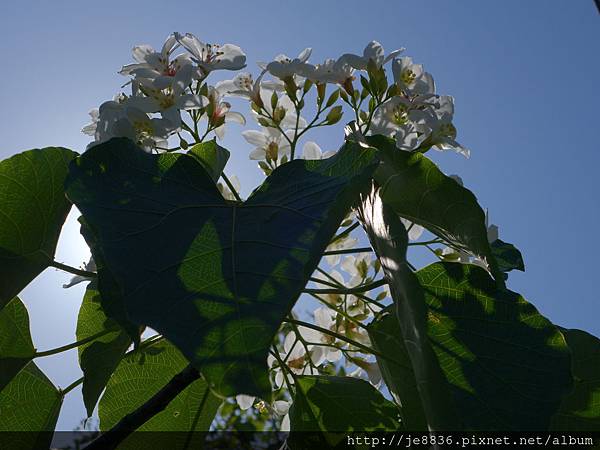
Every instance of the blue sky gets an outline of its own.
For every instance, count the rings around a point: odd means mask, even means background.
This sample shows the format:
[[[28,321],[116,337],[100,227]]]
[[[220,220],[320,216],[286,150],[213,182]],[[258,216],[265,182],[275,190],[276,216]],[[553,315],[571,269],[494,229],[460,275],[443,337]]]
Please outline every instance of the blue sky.
[[[0,7],[0,46],[4,69],[0,86],[0,159],[30,148],[58,145],[82,151],[89,141],[79,130],[88,120],[87,111],[112,97],[124,80],[116,71],[131,60],[130,49],[134,44],[147,43],[159,48],[170,31],[193,32],[203,41],[238,43],[248,55],[248,70],[256,73],[255,61],[268,61],[281,52],[294,56],[305,47],[313,47],[313,62],[348,52],[360,53],[367,42],[376,38],[389,50],[404,46],[407,53],[434,75],[439,93],[454,95],[456,102],[455,122],[459,131],[459,141],[472,150],[472,158],[436,153],[431,156],[446,173],[459,173],[500,227],[500,237],[521,248],[528,271],[511,275],[508,287],[521,293],[553,321],[561,326],[581,328],[600,336],[600,306],[594,275],[600,244],[594,235],[600,219],[597,173],[600,157],[597,104],[600,75],[600,18],[592,0],[487,1],[473,0],[452,1],[390,2],[373,0],[336,2],[309,1],[299,2],[195,2],[110,1],[94,2],[1,2]],[[63,291],[60,285],[70,277],[49,269],[21,294],[30,311],[34,341],[39,350],[56,347],[73,341],[76,316],[84,287]],[[225,144],[233,153],[229,171],[238,174],[246,193],[260,181],[260,173],[246,157],[251,148],[239,136],[239,129],[231,128]],[[60,387],[79,377],[74,350],[58,358],[38,360],[39,364]],[[88,257],[85,245],[77,233],[76,224],[70,219],[60,244],[58,259],[78,266]],[[59,423],[60,429],[71,430],[85,414],[78,390],[67,398]],[[317,140],[324,149],[338,148],[342,136],[332,133]]]

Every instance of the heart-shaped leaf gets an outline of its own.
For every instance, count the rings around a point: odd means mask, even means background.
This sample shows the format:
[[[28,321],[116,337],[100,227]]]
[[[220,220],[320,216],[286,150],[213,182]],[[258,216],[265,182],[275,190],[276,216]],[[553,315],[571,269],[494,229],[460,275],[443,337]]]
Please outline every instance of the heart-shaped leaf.
[[[122,290],[125,312],[132,322],[154,328],[175,344],[222,395],[245,394],[266,397],[270,392],[266,358],[275,333],[297,299],[338,227],[359,193],[367,187],[376,163],[374,150],[349,145],[328,160],[293,161],[280,167],[243,203],[224,200],[211,177],[193,157],[183,154],[150,155],[137,148],[127,139],[115,139],[89,150],[73,164],[67,184],[69,197],[82,212],[96,239],[91,243],[93,252],[101,252],[104,263]],[[102,275],[100,271],[100,290],[102,294]]]
[[[133,412],[147,401],[188,365],[187,361],[173,345],[163,339],[146,346],[143,342],[139,349],[131,352],[122,360],[108,383],[106,390],[99,404],[100,429],[104,431],[109,430],[128,414]],[[161,432],[152,434],[152,448],[187,449],[200,447],[204,437],[202,432],[207,432],[222,401],[209,392],[207,382],[200,378],[189,385],[167,405],[165,409],[154,416],[136,431]],[[148,448],[148,434],[134,433],[119,445],[119,450]]]
[[[85,344],[78,347],[79,363],[84,375],[82,391],[84,403],[89,417],[91,416],[96,404],[110,377],[124,355],[132,341],[126,331],[113,320],[107,317],[102,308],[100,296],[94,280],[87,287],[79,312],[76,331],[76,336],[78,341],[101,334],[101,336]]]
[[[30,150],[16,155],[0,162],[0,310],[52,262],[61,228],[71,207],[71,203],[65,198],[63,186],[68,170],[68,164],[77,154],[69,149],[50,147],[48,148]]]
[[[494,277],[500,285],[504,286],[504,277],[498,268],[488,241],[485,215],[474,194],[451,178],[442,173],[434,163],[421,153],[408,152],[397,149],[393,140],[379,135],[366,137],[368,144],[378,149],[380,153],[381,164],[374,176],[381,189],[380,195],[385,203],[390,205],[401,216],[426,228],[459,248],[466,250],[486,260]]]
[[[564,338],[558,329],[518,294],[498,287],[485,270],[478,266],[456,263],[436,263],[416,272],[423,287],[428,308],[428,334],[449,384],[452,396],[464,428],[468,430],[547,430],[552,417],[559,408],[563,396],[571,390],[573,384],[570,353]]]
[[[395,431],[400,429],[398,410],[392,402],[385,399],[381,393],[366,381],[350,377],[328,376],[299,376],[295,382],[295,393],[289,414],[290,420],[290,435],[289,442],[291,449],[318,448],[336,448],[341,443],[347,447],[346,434],[351,433],[382,431]]]
[[[0,448],[15,450],[36,450],[49,448],[62,403],[62,396],[60,392],[34,363],[30,362],[5,388],[0,391]]]
[[[600,431],[600,339],[586,332],[575,329],[566,329],[560,328],[572,354],[572,369],[575,382],[574,389],[564,398],[557,414],[553,417],[551,429],[557,431]]]
[[[193,146],[189,149],[188,154],[196,158],[210,175],[215,182],[219,179],[223,171],[230,156],[230,152],[221,146],[217,144],[215,138],[213,140],[197,144]]]
[[[514,245],[505,242],[499,239],[497,239],[490,244],[494,256],[498,264],[499,271],[508,272],[512,270],[516,270],[525,271],[524,261],[521,253]]]
[[[0,391],[33,359],[35,352],[30,333],[28,312],[25,306],[18,297],[14,297],[0,312]]]

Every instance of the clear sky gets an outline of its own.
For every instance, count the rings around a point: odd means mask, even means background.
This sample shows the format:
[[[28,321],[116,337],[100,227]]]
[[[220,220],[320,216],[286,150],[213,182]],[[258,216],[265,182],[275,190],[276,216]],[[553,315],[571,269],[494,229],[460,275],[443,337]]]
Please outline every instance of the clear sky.
[[[510,275],[509,287],[521,293],[557,325],[584,329],[600,337],[600,301],[595,280],[600,244],[595,235],[600,217],[598,170],[600,159],[599,118],[600,42],[600,17],[592,0],[418,1],[299,1],[295,2],[187,1],[69,1],[0,2],[0,44],[3,78],[0,82],[0,159],[30,148],[58,145],[82,151],[89,139],[78,131],[88,120],[87,111],[113,96],[125,79],[115,72],[130,59],[131,46],[146,42],[159,49],[166,36],[173,31],[192,32],[204,41],[239,44],[248,56],[248,70],[257,73],[255,61],[268,61],[281,52],[295,57],[305,46],[314,48],[312,62],[349,52],[360,53],[367,42],[376,38],[389,50],[404,46],[407,53],[434,75],[439,92],[456,98],[455,122],[459,131],[459,141],[473,151],[469,161],[456,154],[432,154],[444,172],[460,174],[500,228],[500,237],[518,246],[524,254],[527,272]],[[70,276],[49,269],[20,295],[29,308],[34,342],[40,351],[73,342],[77,311],[84,290],[82,285],[64,292],[61,286]],[[239,128],[231,127],[226,142],[233,155],[229,171],[238,174],[246,194],[260,181],[260,171],[246,158],[251,147],[239,137]],[[64,356],[36,361],[58,385],[64,387],[80,376],[74,350]],[[87,250],[71,217],[60,244],[58,259],[77,266],[87,259]],[[59,422],[59,429],[71,430],[85,414],[79,390],[68,395]],[[338,148],[343,137],[333,134],[318,141],[324,149]]]

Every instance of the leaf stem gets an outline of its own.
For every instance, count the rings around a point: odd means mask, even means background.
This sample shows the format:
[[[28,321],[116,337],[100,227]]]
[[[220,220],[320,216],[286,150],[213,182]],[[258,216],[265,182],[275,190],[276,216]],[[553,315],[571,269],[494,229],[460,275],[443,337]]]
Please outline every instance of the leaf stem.
[[[286,322],[313,329],[322,333],[336,338],[340,340],[350,344],[364,351],[364,352],[372,354],[376,356],[390,361],[400,366],[408,369],[410,367],[390,358],[376,350],[340,334],[327,329],[322,328],[316,325],[302,321],[294,319],[284,318],[284,322]]]
[[[193,366],[189,365],[173,377],[169,382],[147,401],[134,411],[124,417],[112,428],[101,435],[87,446],[85,450],[112,450],[118,447],[121,442],[135,430],[145,423],[157,414],[164,410],[172,400],[192,383],[200,377],[199,373]]]
[[[63,346],[48,350],[40,352],[36,352],[33,357],[35,358],[48,356],[60,353],[78,347],[101,337],[113,331],[108,329],[97,333],[88,337],[72,343]]]
[[[368,284],[358,286],[353,288],[333,289],[304,289],[303,291],[304,293],[315,294],[353,294],[366,292],[377,288],[386,285],[387,283],[386,279],[381,279]]]
[[[72,390],[84,382],[84,377],[82,377],[76,380],[65,388],[60,390],[61,394],[63,397],[67,394]]]
[[[354,222],[354,223],[344,230],[332,238],[331,243],[333,243],[343,238],[349,234],[360,225],[358,222]]]
[[[225,174],[226,173],[222,172],[221,176],[236,199],[237,201],[242,202],[243,202],[237,191],[229,179]]]
[[[358,248],[344,249],[340,250],[326,251],[323,254],[323,256],[332,255],[347,254],[356,253],[364,253],[371,252],[373,251],[371,247],[360,247]]]
[[[80,269],[61,263],[57,261],[52,261],[48,264],[52,267],[62,270],[66,272],[85,277],[89,278],[93,278],[97,276],[96,272],[93,272]]]

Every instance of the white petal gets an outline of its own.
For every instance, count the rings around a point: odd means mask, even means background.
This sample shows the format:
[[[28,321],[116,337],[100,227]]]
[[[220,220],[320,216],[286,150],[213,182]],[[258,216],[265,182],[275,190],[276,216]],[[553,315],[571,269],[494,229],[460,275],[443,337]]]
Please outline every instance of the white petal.
[[[268,144],[268,140],[266,135],[262,132],[254,130],[248,130],[243,132],[242,131],[242,135],[247,142],[258,147],[263,147]]]
[[[290,421],[289,414],[287,414],[283,419],[281,425],[280,431],[283,432],[289,432],[290,430]]]
[[[240,394],[236,396],[236,401],[242,410],[246,410],[250,408],[254,404],[255,398],[254,396],[250,396],[242,394]]]
[[[310,160],[316,160],[321,159],[323,153],[321,149],[317,143],[312,141],[304,143],[303,150],[303,158]]]
[[[232,122],[244,125],[246,124],[246,120],[244,116],[241,113],[237,112],[230,112],[232,111],[225,113],[225,118],[226,122]]]
[[[252,160],[261,160],[265,159],[266,155],[265,149],[261,147],[256,147],[250,152],[249,157]]]

